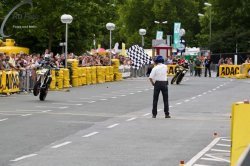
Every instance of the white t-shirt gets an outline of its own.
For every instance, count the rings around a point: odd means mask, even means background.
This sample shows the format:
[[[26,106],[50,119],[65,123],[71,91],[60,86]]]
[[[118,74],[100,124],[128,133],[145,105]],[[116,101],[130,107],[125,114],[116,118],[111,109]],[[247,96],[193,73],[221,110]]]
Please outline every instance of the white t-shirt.
[[[167,81],[167,66],[165,64],[159,63],[161,64],[156,65],[152,70],[150,74],[149,78],[151,78],[155,81]]]

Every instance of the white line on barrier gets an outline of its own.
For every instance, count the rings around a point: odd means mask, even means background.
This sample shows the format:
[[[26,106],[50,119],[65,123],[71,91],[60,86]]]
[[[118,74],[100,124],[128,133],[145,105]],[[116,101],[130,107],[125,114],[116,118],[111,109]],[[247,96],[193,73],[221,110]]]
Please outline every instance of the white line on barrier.
[[[4,118],[6,119],[0,119],[0,122],[8,120],[8,118]]]
[[[127,121],[131,121],[137,119],[136,117],[132,117],[132,118],[125,120]]]
[[[26,117],[27,116],[31,116],[33,114],[25,114],[20,116]]]
[[[119,125],[119,123],[117,123],[112,125],[111,125],[106,128],[113,128]]]
[[[184,165],[186,166],[191,166],[199,159],[207,152],[222,138],[219,137],[217,138],[216,138],[206,147],[196,155],[190,160]]]
[[[26,155],[15,159],[13,160],[9,160],[11,161],[15,161],[13,162],[18,161],[31,157],[38,155],[36,154],[29,154],[31,155]]]
[[[51,147],[52,148],[55,148],[53,149],[57,148],[67,145],[73,142],[68,141]]]
[[[93,132],[91,133],[90,133],[86,135],[82,136],[83,137],[85,138],[88,137],[98,134],[100,132]]]
[[[142,116],[147,116],[151,114],[149,113],[147,113]]]

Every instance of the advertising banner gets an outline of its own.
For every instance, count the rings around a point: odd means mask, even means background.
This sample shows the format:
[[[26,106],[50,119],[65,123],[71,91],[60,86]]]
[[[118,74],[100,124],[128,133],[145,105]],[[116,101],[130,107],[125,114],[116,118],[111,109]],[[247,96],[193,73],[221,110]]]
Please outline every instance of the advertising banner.
[[[174,22],[174,48],[177,48],[180,42],[180,36],[179,32],[180,32],[181,23],[176,22],[175,24]]]

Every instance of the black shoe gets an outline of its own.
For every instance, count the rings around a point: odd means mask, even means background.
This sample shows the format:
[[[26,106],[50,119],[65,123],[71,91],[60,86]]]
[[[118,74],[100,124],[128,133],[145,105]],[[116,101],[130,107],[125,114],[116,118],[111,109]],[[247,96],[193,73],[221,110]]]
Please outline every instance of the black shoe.
[[[167,115],[165,115],[165,118],[171,118],[171,116]]]
[[[152,118],[156,118],[156,115],[152,115]]]

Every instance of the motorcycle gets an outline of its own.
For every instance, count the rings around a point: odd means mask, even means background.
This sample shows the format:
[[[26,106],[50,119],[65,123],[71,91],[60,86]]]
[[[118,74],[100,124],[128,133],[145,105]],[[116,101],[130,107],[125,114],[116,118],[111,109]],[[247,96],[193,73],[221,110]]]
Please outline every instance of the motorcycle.
[[[175,74],[171,81],[171,84],[174,84],[176,81],[176,84],[180,84],[180,83],[188,70],[188,64],[184,64],[182,65],[177,65],[175,69]]]
[[[38,96],[39,95],[39,99],[42,101],[44,101],[47,95],[48,91],[48,89],[50,85],[52,79],[50,74],[51,70],[48,68],[43,68],[36,71],[37,77],[37,79],[35,83],[33,88],[33,92],[34,96]],[[40,95],[38,94],[40,93]]]

